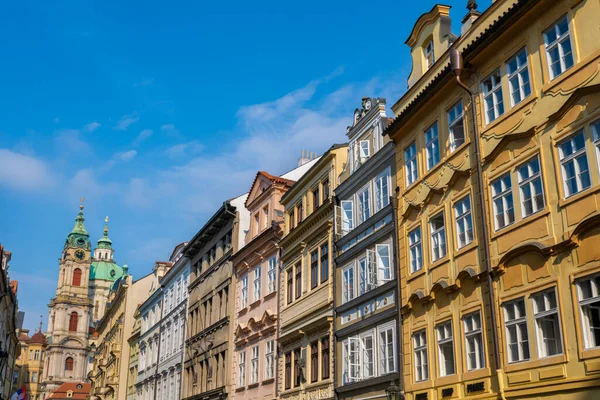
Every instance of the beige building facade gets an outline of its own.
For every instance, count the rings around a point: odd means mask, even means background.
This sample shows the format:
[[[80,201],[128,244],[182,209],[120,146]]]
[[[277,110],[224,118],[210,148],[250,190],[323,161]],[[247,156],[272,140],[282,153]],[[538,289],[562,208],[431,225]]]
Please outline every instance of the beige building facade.
[[[279,399],[329,399],[334,397],[333,377],[333,272],[332,263],[334,207],[332,201],[333,190],[337,187],[337,178],[347,162],[348,150],[346,145],[334,145],[291,187],[281,199],[285,212],[284,236],[280,243],[281,253],[279,284],[279,366],[278,371]]]

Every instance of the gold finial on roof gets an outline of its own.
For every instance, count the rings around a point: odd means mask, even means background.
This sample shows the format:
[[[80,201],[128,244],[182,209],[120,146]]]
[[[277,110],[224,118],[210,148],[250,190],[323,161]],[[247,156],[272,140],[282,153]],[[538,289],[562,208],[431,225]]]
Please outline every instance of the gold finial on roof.
[[[80,203],[81,203],[79,207],[80,207],[80,210],[83,210],[84,206],[84,204],[85,198],[83,197],[80,198]]]

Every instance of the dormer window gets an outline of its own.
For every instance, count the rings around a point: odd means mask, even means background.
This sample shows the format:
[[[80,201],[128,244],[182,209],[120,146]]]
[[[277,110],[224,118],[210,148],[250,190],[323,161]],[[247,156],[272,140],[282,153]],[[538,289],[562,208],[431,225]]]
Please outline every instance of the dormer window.
[[[433,40],[430,40],[426,45],[424,49],[425,58],[426,62],[426,68],[428,69],[433,65],[435,61],[434,56],[434,51]]]

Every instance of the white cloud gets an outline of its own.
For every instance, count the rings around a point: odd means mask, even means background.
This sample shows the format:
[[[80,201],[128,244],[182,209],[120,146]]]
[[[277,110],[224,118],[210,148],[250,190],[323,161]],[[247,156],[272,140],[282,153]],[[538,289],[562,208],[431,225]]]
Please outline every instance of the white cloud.
[[[0,185],[4,185],[16,190],[31,191],[48,188],[55,183],[53,176],[45,162],[32,156],[17,153],[7,149],[0,149],[0,163],[3,167],[0,170]]]
[[[145,129],[141,131],[133,143],[134,147],[138,145],[150,137],[153,133],[153,131],[149,129]]]
[[[82,154],[86,154],[90,152],[90,148],[89,144],[84,141],[80,139],[80,134],[79,130],[73,129],[64,129],[59,131],[55,138],[55,143],[57,147],[59,154],[72,153]]]
[[[133,124],[139,120],[139,116],[137,112],[135,112],[132,114],[122,116],[113,128],[114,130],[125,131],[129,128],[129,126]]]
[[[85,130],[86,130],[91,133],[92,132],[93,132],[102,125],[96,121],[94,121],[84,126]]]
[[[185,154],[194,154],[201,151],[205,147],[198,141],[194,140],[189,142],[177,144],[170,147],[165,151],[166,155],[171,156],[169,157],[181,156]]]
[[[116,153],[115,156],[114,155],[115,160],[127,162],[134,158],[137,154],[137,150],[128,150],[130,151]]]
[[[160,127],[161,132],[162,132],[171,136],[173,136],[177,137],[181,136],[180,132],[176,127],[174,124],[165,124]]]
[[[132,86],[133,88],[137,88],[150,85],[154,82],[154,78],[145,78],[137,82],[133,83]]]

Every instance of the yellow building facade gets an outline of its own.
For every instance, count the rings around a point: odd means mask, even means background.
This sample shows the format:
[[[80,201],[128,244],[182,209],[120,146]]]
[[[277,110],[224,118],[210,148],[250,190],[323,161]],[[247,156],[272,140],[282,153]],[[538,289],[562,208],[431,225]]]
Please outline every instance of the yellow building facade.
[[[25,386],[28,399],[35,400],[42,399],[41,377],[42,377],[44,361],[44,355],[47,345],[47,340],[45,336],[41,331],[42,327],[40,323],[40,329],[31,337],[27,336],[29,331],[25,329],[21,330],[19,338],[21,349],[20,356],[16,359],[13,380],[13,392]]]
[[[600,63],[600,2],[587,0],[538,1],[496,0],[482,15],[471,4],[458,37],[450,32],[449,7],[438,5],[418,19],[407,41],[414,62],[407,92],[392,108],[396,117],[385,133],[396,143],[399,201],[400,291],[402,299],[402,339],[404,388],[409,399],[476,398],[536,399],[559,395],[563,398],[600,399],[600,315],[598,311],[600,272]]]

